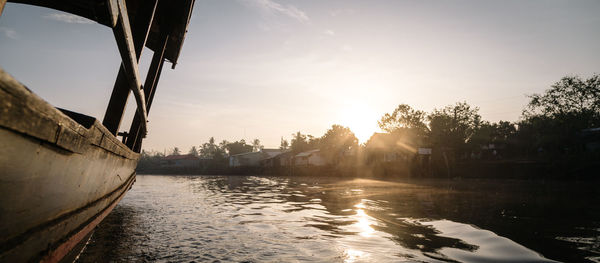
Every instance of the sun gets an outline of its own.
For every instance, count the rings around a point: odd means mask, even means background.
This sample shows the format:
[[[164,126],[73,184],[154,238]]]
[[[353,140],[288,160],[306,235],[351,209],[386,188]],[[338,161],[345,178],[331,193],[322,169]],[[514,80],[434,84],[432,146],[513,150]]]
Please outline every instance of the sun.
[[[380,117],[371,107],[365,104],[358,103],[354,103],[348,105],[342,110],[340,118],[341,125],[346,126],[352,130],[359,141],[359,143],[365,143],[373,134],[375,132],[379,130],[377,123]]]

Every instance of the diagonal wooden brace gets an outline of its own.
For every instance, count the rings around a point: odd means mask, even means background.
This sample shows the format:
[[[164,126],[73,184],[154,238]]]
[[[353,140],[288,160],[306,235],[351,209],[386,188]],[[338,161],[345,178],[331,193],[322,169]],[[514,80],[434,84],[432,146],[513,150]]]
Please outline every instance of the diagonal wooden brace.
[[[117,0],[118,10],[118,19],[113,31],[122,60],[122,65],[126,73],[127,81],[136,101],[137,107],[137,113],[141,119],[141,128],[142,134],[146,134],[147,114],[146,105],[143,90],[139,76],[139,72],[136,53],[135,53],[131,29],[130,27],[127,9],[124,0]]]
[[[144,92],[146,100],[146,106],[149,114],[156,89],[164,62],[164,55],[168,41],[168,35],[164,34],[161,34],[159,43],[162,43],[162,47],[154,53],[146,78],[144,85]],[[126,143],[127,146],[139,153],[141,149],[141,143],[144,136],[140,132],[140,118],[136,115],[133,120]]]
[[[7,1],[5,0],[0,0],[0,16],[1,16],[5,5]]]

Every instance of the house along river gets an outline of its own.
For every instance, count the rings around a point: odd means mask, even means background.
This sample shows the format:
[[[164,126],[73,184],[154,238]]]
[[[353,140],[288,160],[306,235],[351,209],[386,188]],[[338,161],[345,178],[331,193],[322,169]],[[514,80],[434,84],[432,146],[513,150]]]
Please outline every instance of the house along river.
[[[600,262],[600,191],[596,183],[585,182],[577,183],[530,181],[484,180],[422,180],[388,181],[348,178],[224,176],[138,176],[134,186],[109,216],[99,225],[78,262],[375,262]]]

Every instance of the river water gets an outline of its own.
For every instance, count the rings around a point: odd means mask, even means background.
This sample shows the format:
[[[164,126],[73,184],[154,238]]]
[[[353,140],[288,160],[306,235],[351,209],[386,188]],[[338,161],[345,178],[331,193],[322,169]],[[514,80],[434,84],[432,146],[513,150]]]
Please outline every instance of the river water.
[[[160,176],[138,175],[136,183],[110,215],[99,225],[78,262],[364,262],[600,262],[600,191],[597,184],[588,182],[576,183],[529,181],[459,180],[423,180],[389,181],[345,178],[226,176]]]

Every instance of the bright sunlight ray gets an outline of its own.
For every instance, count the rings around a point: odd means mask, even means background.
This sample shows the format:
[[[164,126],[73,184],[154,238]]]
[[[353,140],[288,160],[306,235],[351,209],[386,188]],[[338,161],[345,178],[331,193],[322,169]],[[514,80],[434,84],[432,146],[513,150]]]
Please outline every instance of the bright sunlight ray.
[[[371,136],[375,132],[379,130],[377,123],[377,121],[380,117],[369,105],[361,103],[353,103],[348,105],[344,108],[340,114],[341,125],[349,127],[359,140],[359,143],[365,143]]]

